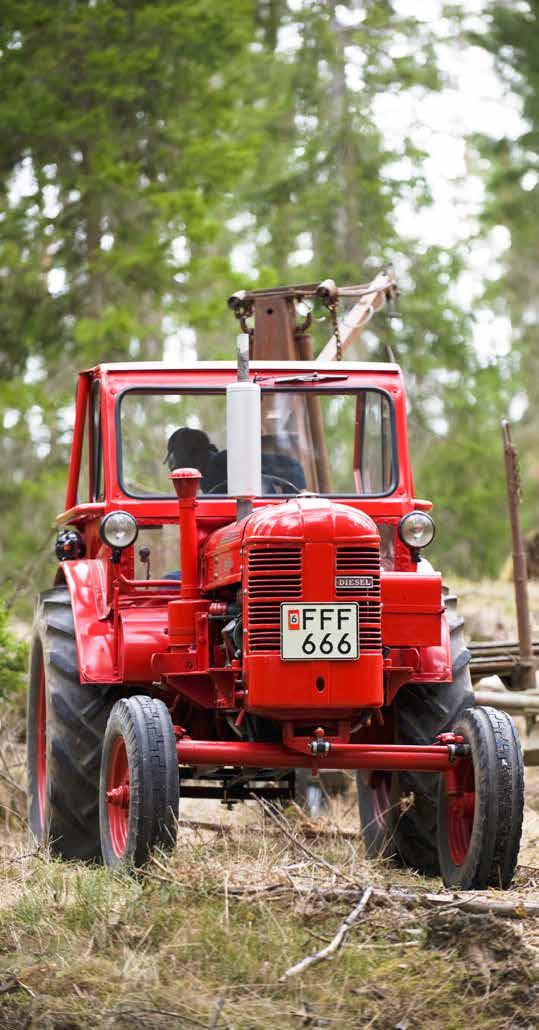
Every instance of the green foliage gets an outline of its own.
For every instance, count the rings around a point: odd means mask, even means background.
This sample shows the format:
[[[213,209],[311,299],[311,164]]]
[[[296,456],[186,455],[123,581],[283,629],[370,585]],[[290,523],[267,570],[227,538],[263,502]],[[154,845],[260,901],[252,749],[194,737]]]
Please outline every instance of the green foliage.
[[[424,451],[415,472],[418,495],[433,498],[435,503],[434,515],[437,525],[437,535],[429,559],[435,561],[436,567],[445,567],[462,576],[497,578],[501,560],[511,552],[511,542],[507,514],[506,489],[502,450],[500,422],[506,408],[496,368],[477,369],[472,385],[464,387],[459,380],[447,386],[447,407],[452,416],[446,430],[433,441],[426,439]]]
[[[4,0],[0,30],[0,317],[0,417],[3,421],[0,546],[6,551],[4,573],[21,598],[48,579],[48,530],[55,511],[62,508],[76,370],[104,359],[161,359],[166,340],[179,340],[186,325],[195,329],[199,358],[228,358],[235,327],[225,307],[226,296],[238,287],[332,277],[339,281],[366,279],[382,264],[393,260],[403,290],[401,323],[378,316],[349,357],[382,358],[389,342],[409,377],[412,442],[418,482],[438,491],[437,508],[449,511],[456,541],[469,532],[469,507],[479,504],[466,572],[479,575],[501,563],[506,553],[500,534],[481,534],[493,507],[486,491],[476,488],[472,473],[457,475],[462,459],[477,460],[469,451],[469,435],[490,441],[494,416],[505,404],[508,368],[481,374],[471,344],[471,319],[452,301],[451,288],[462,267],[461,255],[397,236],[396,205],[402,197],[419,209],[430,202],[418,141],[404,135],[389,148],[378,123],[379,96],[440,89],[435,34],[424,20],[403,17],[392,0],[365,0],[364,4],[286,3],[282,0],[152,0],[41,3],[37,0]],[[491,163],[498,176],[492,218],[513,220],[511,231],[531,269],[536,193],[523,199],[515,148],[500,143]],[[533,95],[533,47],[524,15],[502,17],[496,4],[490,37],[484,39],[510,71],[515,60],[529,71],[526,103]],[[525,319],[530,292],[520,308],[519,362],[509,368],[525,382],[534,371],[533,329]],[[450,538],[440,537],[440,559],[463,564]],[[328,321],[315,324],[316,347],[329,337]],[[521,286],[516,264],[509,280],[515,297]],[[495,452],[481,465],[495,475]],[[436,476],[442,460],[454,479]],[[519,147],[527,162],[533,138]],[[511,54],[506,56],[501,40],[511,35]],[[483,402],[474,402],[479,375]]]
[[[510,245],[503,257],[503,275],[489,284],[485,291],[484,300],[491,308],[510,317],[512,325],[510,370],[513,395],[519,395],[514,438],[521,450],[523,475],[523,523],[531,529],[538,526],[539,484],[539,467],[537,463],[537,442],[539,431],[539,323],[537,303],[537,226],[539,221],[539,76],[537,57],[539,42],[539,2],[530,0],[523,4],[507,4],[496,0],[487,6],[488,21],[486,32],[471,36],[471,42],[492,54],[498,71],[508,89],[519,97],[524,121],[523,132],[517,139],[480,137],[472,141],[486,165],[485,175],[487,196],[482,215],[482,226],[486,233],[495,226],[505,226],[510,232]]]
[[[4,603],[0,601],[0,700],[5,700],[11,695],[21,692],[25,689],[26,674],[28,658],[28,648],[26,644],[17,640],[8,627],[8,613]]]
[[[172,328],[189,321],[188,300],[212,277],[215,255],[208,252],[222,218],[223,198],[241,181],[249,150],[248,132],[240,139],[237,128],[249,100],[242,68],[254,27],[250,3],[235,0],[206,4],[195,2],[134,2],[124,6],[112,0],[91,4],[64,0],[53,5],[6,0],[0,28],[0,116],[3,126],[0,148],[0,413],[6,431],[0,443],[3,472],[0,494],[5,517],[0,532],[0,546],[8,552],[3,572],[19,584],[22,566],[43,546],[53,514],[62,508],[76,369],[129,355],[162,358],[165,319]]]

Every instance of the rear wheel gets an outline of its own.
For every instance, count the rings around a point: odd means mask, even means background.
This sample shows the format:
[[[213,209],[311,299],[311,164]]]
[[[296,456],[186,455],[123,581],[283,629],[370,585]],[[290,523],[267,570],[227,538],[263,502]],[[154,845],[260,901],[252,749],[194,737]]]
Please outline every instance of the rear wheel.
[[[466,890],[493,887],[508,888],[516,866],[522,828],[524,789],[522,753],[513,720],[505,713],[488,707],[479,707],[465,712],[454,726],[455,735],[461,735],[470,748],[470,758],[459,760],[447,774],[440,776],[438,799],[438,817],[437,840],[441,871],[444,884]]]
[[[107,725],[103,747],[100,781],[100,829],[103,858],[106,864],[114,868],[142,866],[156,846],[172,848],[176,842],[179,799],[179,778],[175,735],[168,710],[163,702],[146,696],[137,696],[119,701],[113,707]]]
[[[392,774],[377,771],[357,774],[357,786],[362,835],[368,856],[396,856],[400,861],[426,875],[436,875],[440,872],[436,835],[438,792],[438,775],[409,771]],[[453,677],[452,683],[409,684],[399,691],[394,703],[395,725],[395,744],[432,744],[438,734],[451,730],[461,713],[475,704],[469,669],[470,653],[466,648],[462,632],[463,620],[456,612],[456,597],[448,594],[444,599],[450,631]]]
[[[31,830],[39,841],[48,840],[52,852],[68,859],[95,859],[100,857],[98,802],[99,771],[103,734],[112,703],[110,687],[81,684],[78,666],[72,609],[68,589],[62,586],[44,592],[38,601],[31,651],[27,715],[28,820]]]

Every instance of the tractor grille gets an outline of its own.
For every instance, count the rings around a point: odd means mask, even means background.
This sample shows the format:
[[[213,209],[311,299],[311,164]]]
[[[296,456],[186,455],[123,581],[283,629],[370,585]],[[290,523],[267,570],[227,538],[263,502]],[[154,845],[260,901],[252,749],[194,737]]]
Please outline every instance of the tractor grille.
[[[380,556],[378,548],[365,548],[353,546],[341,546],[336,549],[335,568],[336,581],[344,577],[351,580],[355,578],[370,579],[373,583],[363,586],[336,586],[335,593],[337,598],[346,598],[358,602],[360,652],[380,652],[382,647],[381,630],[381,597],[380,574]]]
[[[303,601],[302,576],[302,547],[282,546],[250,550],[248,558],[248,640],[250,653],[266,652],[275,653],[280,652],[280,604],[284,601]],[[378,548],[364,548],[352,546],[336,547],[335,560],[335,577],[369,577],[372,581],[372,587],[335,587],[335,599],[346,599],[358,602],[359,618],[360,652],[381,653],[381,628],[380,557]]]
[[[280,602],[302,600],[302,549],[296,546],[282,547],[254,549],[249,552],[248,563],[248,584],[249,598],[248,607],[249,651],[254,652],[280,652]]]

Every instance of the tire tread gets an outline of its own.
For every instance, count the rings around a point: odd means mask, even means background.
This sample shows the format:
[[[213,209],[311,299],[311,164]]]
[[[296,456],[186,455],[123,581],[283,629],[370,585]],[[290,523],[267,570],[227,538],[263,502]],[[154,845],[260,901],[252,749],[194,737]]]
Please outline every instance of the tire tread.
[[[114,689],[108,686],[81,684],[79,674],[72,608],[68,590],[62,586],[43,591],[38,601],[34,629],[34,646],[41,649],[44,664],[47,695],[47,773],[46,828],[40,826],[33,795],[36,788],[35,757],[32,753],[35,730],[32,721],[32,696],[36,689],[35,670],[30,674],[28,731],[29,751],[28,764],[30,792],[29,824],[38,837],[48,836],[52,850],[67,859],[98,860],[101,856],[99,837],[98,802],[99,772],[102,742],[109,711],[112,706]]]

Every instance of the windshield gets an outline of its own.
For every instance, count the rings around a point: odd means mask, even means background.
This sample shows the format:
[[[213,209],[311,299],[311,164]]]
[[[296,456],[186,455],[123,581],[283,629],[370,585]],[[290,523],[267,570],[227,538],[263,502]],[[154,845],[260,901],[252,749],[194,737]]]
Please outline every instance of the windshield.
[[[292,385],[278,389],[262,389],[262,495],[269,496],[279,494],[292,495],[305,490],[339,496],[381,496],[393,491],[396,480],[393,411],[388,395],[379,390],[301,389]],[[120,413],[119,479],[122,489],[129,495],[139,497],[174,496],[169,477],[172,468],[197,467],[202,475],[200,493],[210,497],[227,495],[226,396],[224,391],[155,391],[127,390],[121,398]]]

